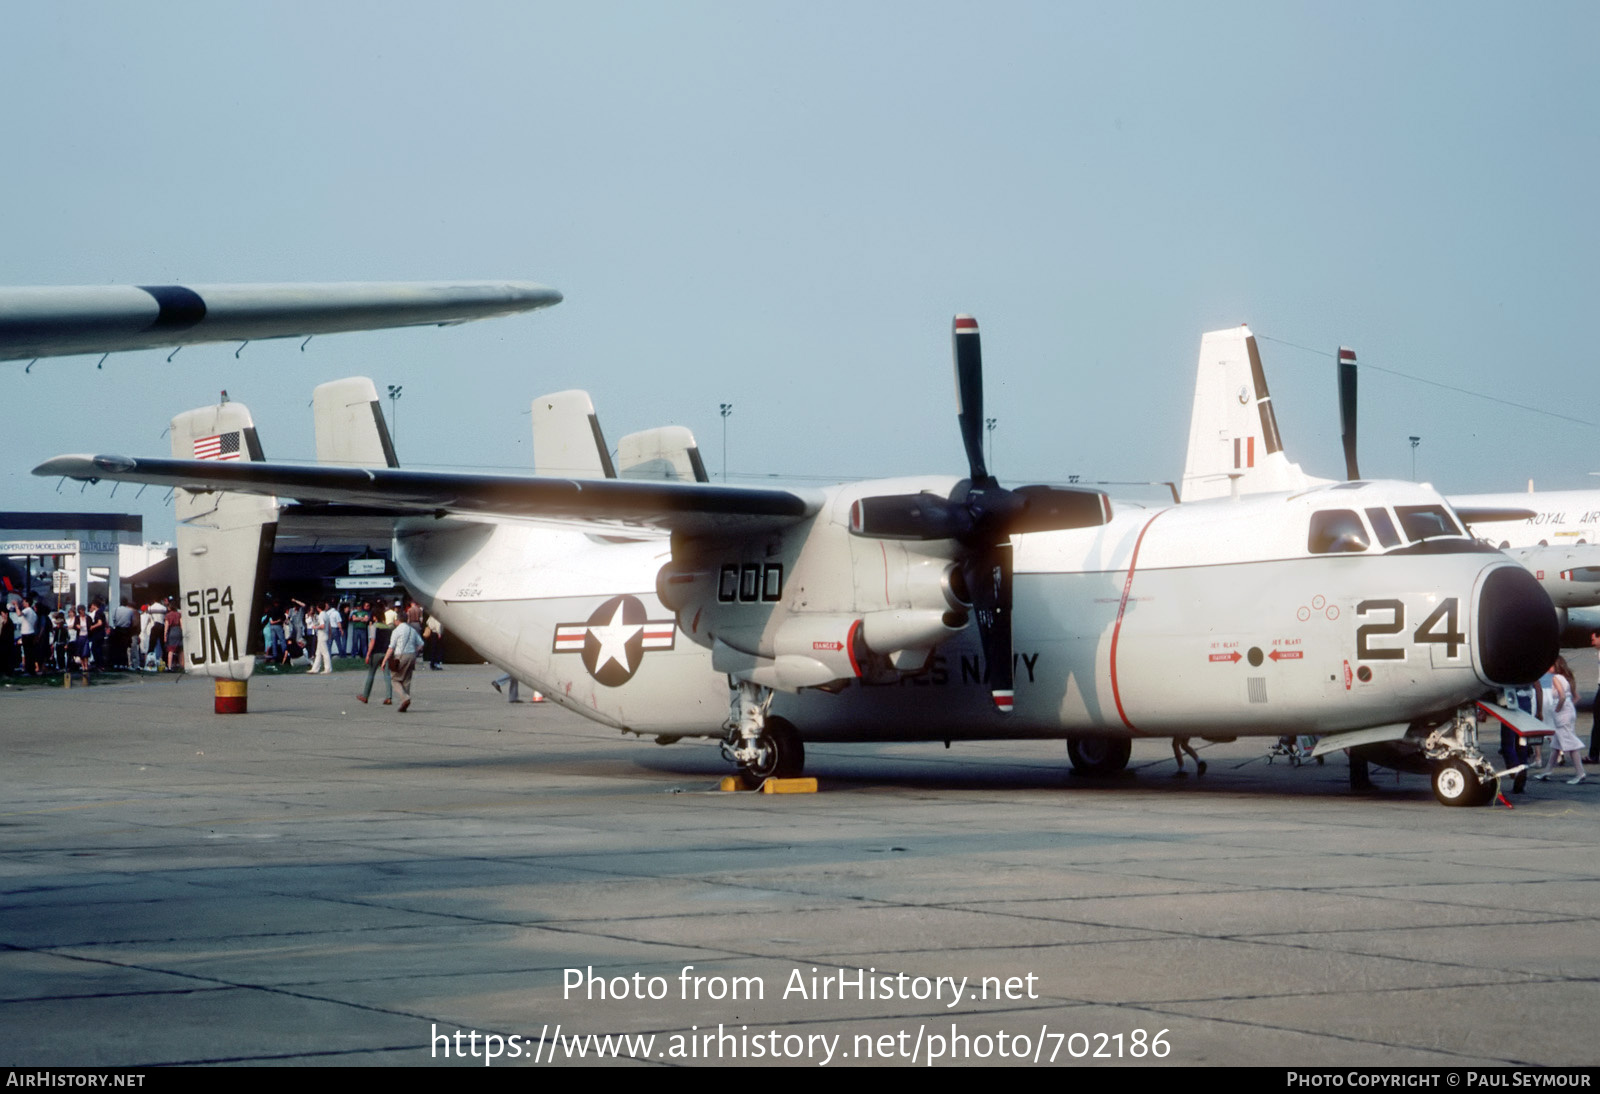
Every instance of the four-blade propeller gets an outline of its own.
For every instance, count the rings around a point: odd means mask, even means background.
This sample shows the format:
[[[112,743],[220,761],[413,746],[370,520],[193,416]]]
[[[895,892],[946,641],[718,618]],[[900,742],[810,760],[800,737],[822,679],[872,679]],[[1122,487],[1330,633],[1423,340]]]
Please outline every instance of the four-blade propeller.
[[[1110,501],[1099,491],[1038,485],[1006,489],[990,474],[982,453],[983,401],[981,349],[977,321],[969,315],[955,316],[953,346],[959,424],[969,466],[969,477],[957,484],[947,498],[927,493],[877,496],[859,500],[852,514],[852,532],[882,538],[955,541],[963,548],[957,558],[978,626],[989,685],[998,711],[1010,713],[1014,696],[1012,653],[1013,559],[1011,536],[1023,533],[1074,529],[1102,525],[1110,519]]]

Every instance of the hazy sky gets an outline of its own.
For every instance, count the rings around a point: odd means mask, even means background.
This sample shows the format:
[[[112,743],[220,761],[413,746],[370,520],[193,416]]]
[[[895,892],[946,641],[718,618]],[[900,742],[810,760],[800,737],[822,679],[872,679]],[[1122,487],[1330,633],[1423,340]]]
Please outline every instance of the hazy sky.
[[[451,329],[369,334],[233,346],[89,357],[2,364],[7,422],[0,444],[1,508],[142,511],[149,536],[170,537],[171,510],[154,490],[65,487],[26,474],[36,462],[68,450],[166,455],[166,419],[226,390],[253,409],[269,458],[311,458],[310,388],[352,373],[404,386],[396,423],[401,461],[414,466],[527,467],[530,398],[570,386],[590,389],[609,437],[668,422],[695,429],[714,475],[722,465],[718,403],[732,401],[727,460],[734,473],[850,477],[963,470],[948,358],[950,315],[969,310],[982,322],[997,472],[1009,482],[1179,477],[1201,332],[1249,321],[1262,344],[1287,448],[1310,472],[1341,473],[1330,353],[1342,341],[1371,364],[1599,423],[1591,320],[1600,295],[1595,4],[839,4],[802,3],[12,4],[0,40],[1,282],[16,284],[518,278],[558,286],[567,302],[536,315]],[[1418,475],[1449,491],[1594,486],[1596,428],[1368,370],[1362,388],[1364,472],[1408,477],[1415,433]]]

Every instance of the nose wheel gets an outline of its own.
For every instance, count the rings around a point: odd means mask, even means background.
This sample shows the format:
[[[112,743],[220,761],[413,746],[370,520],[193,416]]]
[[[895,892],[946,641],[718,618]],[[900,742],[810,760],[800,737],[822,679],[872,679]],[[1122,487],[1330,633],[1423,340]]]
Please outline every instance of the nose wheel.
[[[1451,720],[1433,731],[1424,742],[1423,751],[1433,763],[1432,786],[1437,801],[1444,806],[1464,807],[1486,805],[1493,801],[1498,793],[1499,777],[1477,746],[1478,716],[1474,705],[1463,705]]]
[[[1480,779],[1478,771],[1464,759],[1458,758],[1436,764],[1432,779],[1433,790],[1437,801],[1446,806],[1469,806],[1486,805],[1494,799],[1498,784],[1498,778]]]

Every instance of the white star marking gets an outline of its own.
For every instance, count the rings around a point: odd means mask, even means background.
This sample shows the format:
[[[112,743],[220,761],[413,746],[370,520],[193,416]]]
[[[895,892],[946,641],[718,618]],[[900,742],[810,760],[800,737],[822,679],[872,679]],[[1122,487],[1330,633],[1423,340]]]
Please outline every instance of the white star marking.
[[[590,625],[589,631],[600,643],[593,672],[600,673],[609,662],[614,661],[621,665],[624,672],[631,673],[633,670],[627,658],[626,643],[643,628],[642,624],[626,624],[622,622],[624,606],[620,602],[610,623],[603,626]]]

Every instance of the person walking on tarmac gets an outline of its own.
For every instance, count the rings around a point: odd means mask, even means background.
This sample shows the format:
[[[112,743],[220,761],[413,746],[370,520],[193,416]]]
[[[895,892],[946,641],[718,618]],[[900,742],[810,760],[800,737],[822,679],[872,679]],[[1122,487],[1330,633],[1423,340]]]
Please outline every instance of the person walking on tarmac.
[[[364,659],[367,668],[365,681],[361,692],[356,695],[357,699],[364,704],[368,703],[375,677],[384,668],[394,625],[383,618],[375,618],[371,624],[370,641]],[[389,673],[383,672],[386,694],[382,705],[393,705],[393,686]]]

